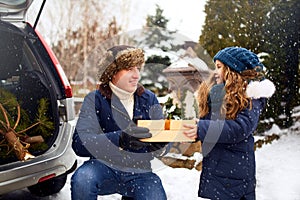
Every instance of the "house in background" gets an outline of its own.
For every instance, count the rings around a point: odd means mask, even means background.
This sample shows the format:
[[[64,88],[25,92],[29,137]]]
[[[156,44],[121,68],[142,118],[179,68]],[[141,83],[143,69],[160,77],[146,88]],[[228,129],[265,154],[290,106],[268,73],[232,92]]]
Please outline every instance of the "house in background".
[[[197,90],[201,82],[205,80],[209,76],[210,70],[206,63],[197,56],[192,47],[188,46],[186,50],[184,49],[180,50],[178,59],[165,69],[163,71],[169,83],[169,88],[172,92],[172,96],[174,100],[174,104],[178,104],[181,108],[185,108],[184,109],[183,117],[188,119],[191,118],[195,118],[197,115],[197,111],[195,107],[195,96],[194,94]]]

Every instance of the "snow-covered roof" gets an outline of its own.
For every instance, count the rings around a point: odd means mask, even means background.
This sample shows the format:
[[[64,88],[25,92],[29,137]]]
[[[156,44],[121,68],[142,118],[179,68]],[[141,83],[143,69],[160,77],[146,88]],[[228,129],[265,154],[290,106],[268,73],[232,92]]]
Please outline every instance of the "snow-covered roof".
[[[181,58],[174,62],[168,67],[164,70],[164,72],[181,71],[208,71],[209,69],[205,62],[198,58],[199,57],[192,58],[188,56]]]
[[[175,53],[178,55],[179,55],[176,60],[174,60],[170,66],[164,70],[164,72],[181,71],[209,71],[209,69],[207,65],[203,60],[199,58],[193,48],[189,47],[186,49],[180,49]]]

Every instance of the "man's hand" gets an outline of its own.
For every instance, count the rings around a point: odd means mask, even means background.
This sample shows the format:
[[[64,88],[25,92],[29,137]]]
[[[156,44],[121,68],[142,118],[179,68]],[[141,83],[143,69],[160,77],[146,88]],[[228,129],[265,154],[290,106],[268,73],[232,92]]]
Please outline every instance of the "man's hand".
[[[139,150],[147,146],[148,146],[148,144],[141,141],[140,140],[140,139],[149,138],[153,135],[150,133],[148,128],[142,127],[137,127],[136,125],[132,124],[126,130],[122,131],[121,135],[120,136],[120,147],[126,150]]]

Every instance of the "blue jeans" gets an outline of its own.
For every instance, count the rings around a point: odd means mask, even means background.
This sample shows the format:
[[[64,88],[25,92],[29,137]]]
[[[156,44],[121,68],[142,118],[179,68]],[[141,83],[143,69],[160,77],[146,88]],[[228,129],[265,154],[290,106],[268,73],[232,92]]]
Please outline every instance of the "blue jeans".
[[[113,169],[107,166],[100,161],[95,159],[87,161],[76,170],[71,179],[71,194],[72,200],[96,200],[98,195],[107,195],[117,193],[121,194],[123,196],[132,197],[137,200],[167,200],[166,195],[160,179],[157,175],[151,172],[141,173],[125,172]]]

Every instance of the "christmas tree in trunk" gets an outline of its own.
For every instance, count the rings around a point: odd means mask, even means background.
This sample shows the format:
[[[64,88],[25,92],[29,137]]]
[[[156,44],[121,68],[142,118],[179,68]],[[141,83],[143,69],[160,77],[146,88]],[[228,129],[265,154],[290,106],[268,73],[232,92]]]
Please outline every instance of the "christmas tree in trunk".
[[[18,159],[22,161],[27,160],[35,157],[29,152],[30,148],[35,148],[35,150],[43,150],[48,147],[44,139],[50,137],[54,128],[54,124],[47,115],[47,112],[49,104],[45,98],[40,99],[37,103],[38,104],[38,108],[37,112],[34,117],[34,120],[31,120],[26,111],[27,110],[22,109],[15,95],[5,90],[0,88],[0,155],[0,159],[6,158],[14,154]]]

